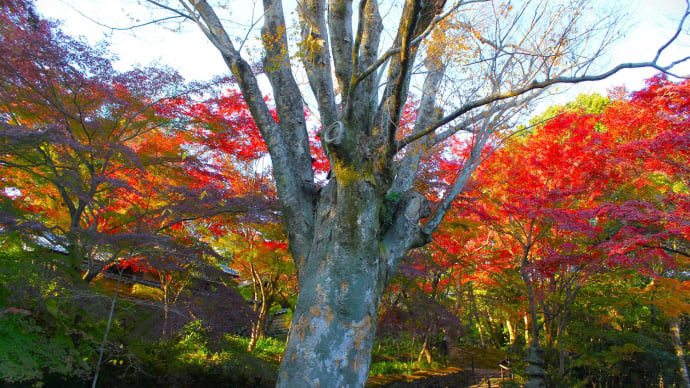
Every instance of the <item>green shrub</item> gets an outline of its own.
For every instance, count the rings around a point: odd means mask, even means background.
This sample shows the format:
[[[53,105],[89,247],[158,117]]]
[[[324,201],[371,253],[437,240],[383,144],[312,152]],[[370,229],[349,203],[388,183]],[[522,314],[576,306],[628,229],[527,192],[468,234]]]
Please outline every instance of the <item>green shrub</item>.
[[[91,374],[91,367],[88,359],[94,356],[93,350],[87,347],[76,347],[71,338],[67,336],[65,332],[54,332],[37,325],[35,320],[31,317],[15,313],[4,312],[0,317],[0,375],[4,383],[32,382],[39,386],[41,381],[52,375],[52,379],[64,380],[77,379],[88,379]]]
[[[253,355],[262,359],[265,361],[278,366],[286,345],[286,339],[281,339],[268,337],[258,339],[255,347],[252,353]],[[237,336],[233,335],[228,335],[224,338],[232,347],[238,351],[246,351],[248,345],[250,340],[248,337]]]
[[[157,342],[153,344],[138,344],[134,350],[141,362],[139,372],[129,377],[128,383],[149,386],[193,386],[219,384],[237,387],[267,387],[275,385],[279,364],[268,362],[247,352],[246,347],[247,340],[240,337],[230,337],[218,344],[210,344],[208,330],[204,328],[202,322],[197,320],[189,323],[181,334],[169,340]],[[267,354],[273,354],[278,346],[271,341],[261,341],[262,344],[268,343],[272,345],[262,347]],[[112,365],[110,369],[125,368],[123,366]],[[211,347],[221,349],[212,351]]]
[[[74,284],[76,276],[65,256],[37,247],[23,248],[29,244],[16,235],[1,235],[0,240],[0,296],[0,385],[12,385],[35,386],[49,385],[56,386],[83,385],[91,376],[96,357],[93,335],[99,323],[93,321],[91,313],[87,311],[92,305],[75,303],[74,294],[87,295],[87,300],[96,300],[86,287],[79,289]],[[93,306],[99,307],[97,301]]]
[[[369,373],[371,376],[384,375],[404,374],[408,374],[420,368],[416,368],[416,362],[411,363],[402,361],[392,360],[394,361],[386,361],[372,362]]]

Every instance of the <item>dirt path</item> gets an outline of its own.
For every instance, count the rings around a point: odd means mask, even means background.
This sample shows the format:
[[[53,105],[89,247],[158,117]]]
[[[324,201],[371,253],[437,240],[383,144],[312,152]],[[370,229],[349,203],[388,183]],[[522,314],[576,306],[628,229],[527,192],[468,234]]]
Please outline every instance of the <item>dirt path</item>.
[[[476,368],[474,376],[470,376],[469,382],[466,388],[481,388],[500,387],[501,379],[499,371],[491,369],[480,369]]]
[[[501,350],[482,349],[466,347],[468,348],[455,348],[454,356],[450,366],[444,368],[430,369],[418,371],[411,374],[406,374],[379,376],[370,376],[365,387],[370,388],[386,387],[391,388],[473,388],[500,387],[501,379],[497,364],[506,354]],[[476,366],[473,373],[472,365]],[[490,368],[495,365],[496,369]]]
[[[499,371],[491,369],[487,369],[475,368],[475,373],[473,376],[470,368],[465,370],[454,367],[448,367],[448,368],[425,370],[415,372],[411,375],[406,374],[382,376],[373,376],[368,379],[366,386],[368,388],[382,387],[389,388],[490,388],[492,387],[499,388],[502,380]]]
[[[418,371],[411,374],[407,374],[380,376],[373,376],[368,379],[366,387],[371,388],[375,387],[398,388],[450,388],[463,387],[467,386],[470,382],[468,373],[462,369],[455,367],[449,367],[447,368],[431,369]]]

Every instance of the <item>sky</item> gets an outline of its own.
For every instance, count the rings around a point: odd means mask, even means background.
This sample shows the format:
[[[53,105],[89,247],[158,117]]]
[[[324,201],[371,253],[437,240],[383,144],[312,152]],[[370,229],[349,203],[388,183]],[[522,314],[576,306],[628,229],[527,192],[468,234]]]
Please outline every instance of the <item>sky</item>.
[[[71,35],[84,37],[92,43],[106,40],[120,59],[115,66],[120,70],[126,70],[137,64],[145,65],[151,63],[168,64],[189,80],[205,80],[217,75],[224,75],[229,72],[219,53],[193,24],[187,23],[178,31],[172,30],[181,26],[175,23],[167,24],[165,28],[158,25],[150,25],[132,30],[122,31],[113,30],[102,26],[125,27],[146,22],[151,19],[141,0],[36,0],[38,11],[45,17],[62,20],[64,31]],[[685,8],[685,0],[594,0],[601,5],[618,4],[629,12],[629,28],[625,35],[612,49],[602,63],[611,65],[624,62],[647,61],[654,57],[657,49],[673,34],[676,23]],[[605,94],[606,90],[614,86],[626,86],[630,91],[644,87],[644,79],[656,74],[653,69],[624,71],[604,81],[578,85],[565,94],[567,99],[574,94],[596,92]],[[260,0],[228,0],[231,21],[245,20],[243,23],[229,23],[229,27],[244,31],[251,18],[260,16]],[[668,58],[680,58],[690,53],[690,35],[685,33],[681,43],[670,47]],[[690,64],[679,69],[680,74],[690,74]],[[296,16],[288,14],[287,18],[291,20]]]

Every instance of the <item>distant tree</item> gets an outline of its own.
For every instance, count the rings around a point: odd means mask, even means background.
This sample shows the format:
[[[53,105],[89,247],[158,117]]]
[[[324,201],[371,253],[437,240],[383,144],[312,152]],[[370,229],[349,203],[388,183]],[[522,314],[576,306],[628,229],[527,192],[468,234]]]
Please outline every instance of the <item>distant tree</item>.
[[[266,335],[266,326],[274,306],[290,306],[292,297],[296,291],[296,277],[294,266],[287,250],[287,244],[279,224],[273,223],[256,224],[244,223],[236,223],[228,227],[229,231],[215,245],[222,247],[232,255],[232,268],[239,270],[241,278],[251,283],[253,306],[258,315],[258,319],[253,325],[247,350],[252,352],[258,340]]]

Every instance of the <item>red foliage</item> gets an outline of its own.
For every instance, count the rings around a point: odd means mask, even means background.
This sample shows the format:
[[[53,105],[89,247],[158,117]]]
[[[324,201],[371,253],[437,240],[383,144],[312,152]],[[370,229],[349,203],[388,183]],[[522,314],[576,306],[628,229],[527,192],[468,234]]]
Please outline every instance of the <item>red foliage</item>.
[[[599,114],[588,114],[581,111],[566,111],[522,138],[518,138],[496,150],[478,169],[472,180],[435,238],[436,245],[447,254],[465,263],[465,280],[492,285],[502,272],[518,268],[537,284],[576,268],[582,277],[591,272],[620,267],[635,268],[648,275],[675,267],[680,259],[686,262],[690,248],[690,199],[688,195],[690,144],[690,82],[673,83],[659,76],[649,80],[645,89],[614,101]],[[437,166],[457,168],[455,160],[442,158]]]

